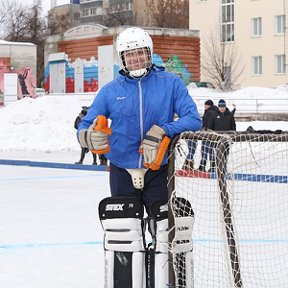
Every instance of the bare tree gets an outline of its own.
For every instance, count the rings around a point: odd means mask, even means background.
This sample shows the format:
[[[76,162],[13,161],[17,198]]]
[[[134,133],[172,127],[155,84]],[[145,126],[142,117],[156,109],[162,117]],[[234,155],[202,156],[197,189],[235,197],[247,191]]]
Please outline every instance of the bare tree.
[[[25,37],[27,30],[27,10],[22,3],[19,3],[15,1],[7,1],[5,2],[4,2],[2,7],[2,11],[5,15],[4,21],[3,24],[5,28],[5,39],[9,41],[25,41]]]
[[[145,4],[148,17],[151,17],[151,21],[155,23],[155,25],[159,27],[174,28],[178,28],[189,29],[189,1],[187,0],[145,0]]]
[[[208,79],[207,80],[211,82],[218,88],[225,91],[232,90],[237,86],[237,82],[242,74],[244,70],[244,66],[241,62],[241,55],[238,49],[235,41],[227,42],[223,34],[223,33],[220,21],[214,30],[211,30],[207,38],[203,41],[204,51],[202,59],[201,67],[203,72]]]
[[[28,5],[14,1],[4,0],[1,4],[2,6],[0,15],[4,14],[4,18],[0,16],[2,20],[2,27],[4,27],[3,31],[6,31],[3,34],[3,38],[8,41],[21,42],[29,42],[37,45],[37,85],[40,86],[43,80],[44,75],[44,44],[45,38],[47,34],[47,28],[45,19],[42,14],[42,4],[41,0],[34,0],[32,5]]]
[[[2,8],[0,10],[0,28],[2,31],[3,26],[2,26],[6,20],[7,16],[6,12],[5,14],[6,9],[5,6],[9,3],[8,0],[5,1],[6,0],[3,0],[3,2],[1,4]],[[1,38],[1,33],[0,36]]]
[[[127,25],[134,25],[134,20],[133,14],[128,11],[121,11],[120,8],[116,11],[108,13],[104,20],[104,24],[109,27]]]
[[[48,13],[48,27],[49,35],[58,34],[62,33],[66,31],[79,23],[80,16],[80,12],[77,12],[77,13],[73,11],[72,7],[68,7],[66,12],[60,14],[55,11],[51,10]]]
[[[70,20],[69,22],[69,17],[67,17],[64,15],[58,15],[54,13],[49,15],[48,16],[49,19],[48,24],[48,30],[50,35],[62,33],[68,29],[72,27]]]
[[[46,20],[42,16],[42,4],[41,0],[34,0],[33,4],[27,16],[27,33],[29,36],[29,41],[37,46],[37,86],[40,87],[43,81],[44,75],[44,46],[45,38],[47,34],[47,29]]]

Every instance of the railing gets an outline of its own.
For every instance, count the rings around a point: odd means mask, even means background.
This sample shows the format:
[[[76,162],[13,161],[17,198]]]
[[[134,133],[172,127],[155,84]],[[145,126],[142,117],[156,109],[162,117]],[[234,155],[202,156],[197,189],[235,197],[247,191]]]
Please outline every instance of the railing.
[[[204,112],[204,104],[207,99],[213,100],[214,104],[217,105],[219,99],[225,99],[228,107],[231,111],[233,108],[232,104],[236,104],[237,114],[242,113],[246,114],[249,113],[257,113],[255,114],[262,113],[288,113],[288,92],[286,97],[277,96],[274,98],[270,98],[272,97],[267,98],[267,96],[263,97],[262,98],[260,94],[257,98],[246,97],[240,96],[236,97],[234,96],[228,98],[224,93],[223,97],[195,96],[193,98],[199,110],[200,114]]]

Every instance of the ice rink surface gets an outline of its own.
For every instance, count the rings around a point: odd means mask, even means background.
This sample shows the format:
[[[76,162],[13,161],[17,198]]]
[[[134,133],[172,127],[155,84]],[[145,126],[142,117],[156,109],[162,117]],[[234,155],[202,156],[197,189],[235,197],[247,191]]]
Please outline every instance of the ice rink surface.
[[[9,165],[0,165],[0,288],[104,288],[104,266],[103,233],[98,214],[98,204],[104,198],[110,196],[109,189],[108,172],[45,168]],[[202,260],[212,256],[218,259],[215,254],[220,248],[221,241],[213,236],[209,239],[204,235],[197,234],[197,227],[208,229],[208,217],[214,217],[218,202],[217,192],[205,196],[205,188],[211,180],[203,179],[198,179],[199,185],[197,190],[201,196],[197,201],[191,200],[195,209],[194,244],[195,276],[199,274],[207,276],[207,264],[203,265]],[[273,238],[269,233],[266,238],[260,239],[253,238],[251,233],[251,240],[241,237],[239,242],[248,254],[242,253],[242,263],[245,267],[245,260],[253,264],[249,256],[266,257],[267,243],[276,257],[280,262],[265,266],[256,263],[257,270],[261,267],[266,271],[274,269],[272,275],[282,274],[278,281],[273,280],[273,286],[269,285],[271,273],[267,272],[266,287],[284,287],[286,282],[282,282],[283,276],[287,271],[286,264],[282,262],[287,258],[287,239],[277,235]],[[0,159],[58,162],[71,164],[78,160],[79,152],[56,152],[52,153],[32,152],[0,152]],[[287,203],[287,193],[279,198],[279,193],[264,193],[264,189],[257,190],[249,183],[251,192],[247,194],[249,204],[261,198],[265,201],[260,206],[268,204],[278,210],[279,199]],[[251,216],[248,211],[242,211],[245,207],[243,199],[234,199],[236,218],[244,222],[243,227],[255,217],[255,212]],[[281,217],[281,226],[277,219],[273,221],[274,210],[262,209],[272,222],[277,222],[277,228],[287,227],[286,216]],[[215,264],[220,265],[219,270],[223,272],[222,262],[211,261],[214,271]],[[273,191],[281,185],[287,186],[287,184],[267,184],[264,187],[273,186]],[[93,158],[88,154],[85,160],[85,164],[90,165]],[[205,207],[204,211],[210,211],[207,218],[206,214],[201,216],[201,207]],[[254,255],[256,243],[260,250]],[[282,215],[287,215],[287,210],[278,212]],[[258,287],[254,285],[247,285],[247,287]],[[201,218],[205,223],[199,224]],[[208,236],[212,230],[209,227]],[[264,231],[274,231],[272,228]],[[194,287],[204,287],[199,284]],[[242,219],[243,213],[246,218]],[[237,206],[239,200],[241,205]]]
[[[90,288],[104,287],[103,233],[98,215],[98,202],[109,195],[108,178],[108,172],[57,169],[0,165],[0,288]]]

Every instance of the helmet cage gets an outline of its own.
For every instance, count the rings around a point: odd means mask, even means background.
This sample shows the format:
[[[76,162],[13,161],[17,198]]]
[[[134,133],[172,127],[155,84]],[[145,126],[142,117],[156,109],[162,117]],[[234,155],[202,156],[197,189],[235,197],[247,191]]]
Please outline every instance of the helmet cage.
[[[120,57],[122,65],[122,68],[125,72],[130,74],[130,76],[139,77],[148,72],[152,66],[152,61],[151,52],[149,47],[141,47],[143,48],[139,48],[128,50],[121,52]]]

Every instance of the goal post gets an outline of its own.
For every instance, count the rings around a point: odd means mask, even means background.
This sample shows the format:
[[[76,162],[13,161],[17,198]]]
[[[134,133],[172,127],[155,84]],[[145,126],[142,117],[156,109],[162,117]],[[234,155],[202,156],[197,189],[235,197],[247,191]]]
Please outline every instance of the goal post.
[[[168,213],[169,282],[167,286],[172,288],[229,287],[237,288],[248,287],[287,287],[288,269],[288,180],[288,133],[279,131],[275,133],[268,131],[261,131],[257,133],[234,132],[230,133],[202,132],[186,132],[174,138],[169,148],[168,181],[169,202]],[[192,233],[193,250],[192,255],[192,260],[179,252],[175,243],[182,243],[189,240],[175,241],[176,236],[190,227],[187,221],[195,221]],[[182,215],[186,216],[186,222],[178,222]],[[184,223],[179,229],[178,223]],[[186,199],[179,203],[178,199]]]

